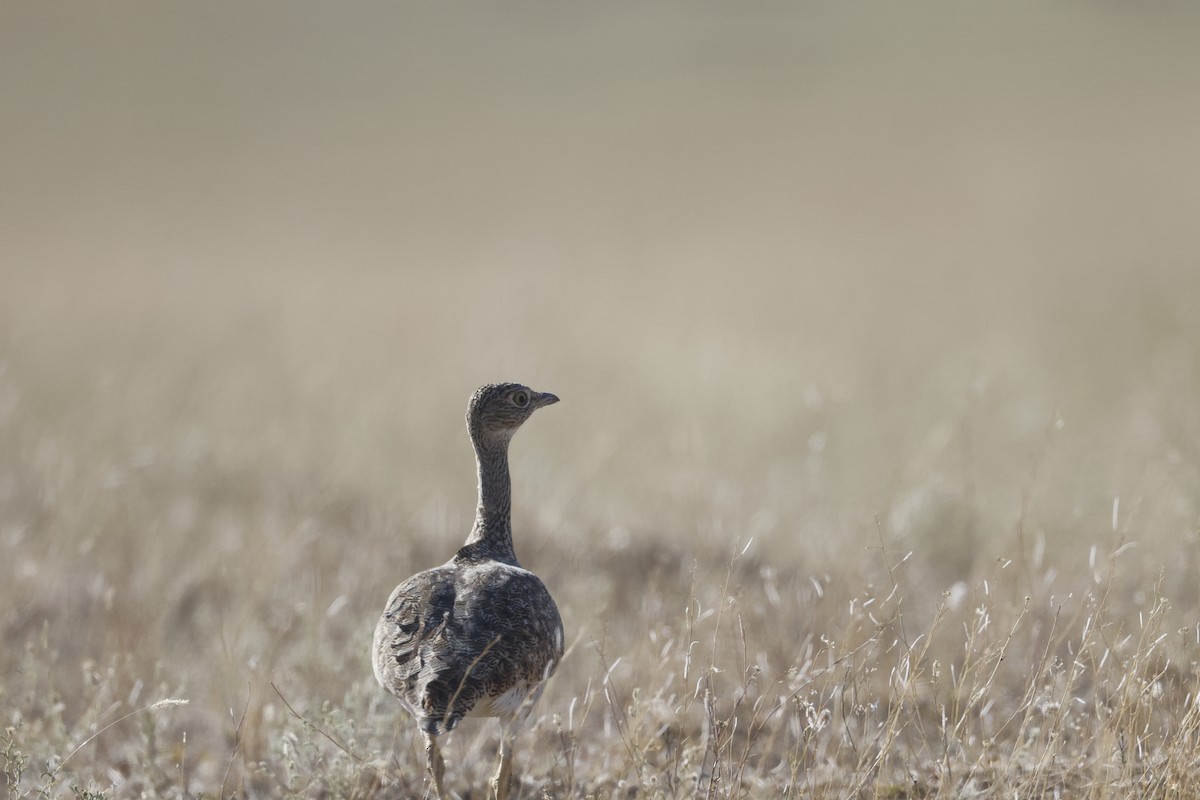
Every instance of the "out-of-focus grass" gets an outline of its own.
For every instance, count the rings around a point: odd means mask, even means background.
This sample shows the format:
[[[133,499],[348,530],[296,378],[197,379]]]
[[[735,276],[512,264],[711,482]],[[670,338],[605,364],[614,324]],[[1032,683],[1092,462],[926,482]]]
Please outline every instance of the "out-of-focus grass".
[[[286,308],[252,317],[200,285],[115,311],[98,289],[27,312],[4,342],[2,455],[4,664],[10,796],[35,795],[43,786],[171,795],[403,796],[421,791],[420,741],[370,675],[367,644],[379,606],[396,580],[447,558],[469,527],[474,479],[461,408],[473,382],[511,376],[559,392],[565,401],[537,417],[513,443],[518,551],[557,595],[574,644],[519,745],[523,793],[557,796],[770,796],[1063,791],[1101,796],[1188,795],[1197,789],[1197,496],[1194,334],[1162,334],[1119,319],[1146,357],[1079,353],[1093,368],[1043,373],[1054,352],[986,354],[959,373],[975,344],[950,336],[935,353],[908,349],[920,331],[890,327],[865,365],[855,363],[857,343],[808,345],[836,366],[789,370],[791,347],[753,330],[683,339],[687,316],[671,309],[612,330],[603,349],[565,326],[510,335],[521,369],[489,370],[459,345],[463,363],[412,369],[418,344],[384,335],[336,354],[339,341],[396,323],[383,303],[309,300],[300,276]],[[469,723],[449,741],[451,786],[477,797],[491,767],[493,729]],[[188,698],[189,705],[145,711],[107,730],[56,770],[55,763],[107,722],[163,698]],[[1185,326],[1188,282],[1157,300]],[[468,337],[432,314],[423,322],[451,345]],[[1035,319],[1049,331],[1088,323]],[[376,287],[369,295],[403,296],[399,284]],[[107,314],[105,325],[57,324]],[[1108,379],[1112,396],[1089,394]]]
[[[231,27],[190,6],[143,16],[6,7],[0,80],[14,124],[5,129],[4,259],[0,282],[0,738],[7,796],[413,797],[424,789],[420,740],[371,675],[367,650],[377,613],[398,579],[446,560],[466,534],[474,506],[473,463],[461,416],[470,390],[487,380],[518,379],[562,396],[513,442],[516,548],[557,597],[573,644],[517,745],[521,797],[1194,796],[1199,789],[1200,271],[1197,69],[1190,10],[980,10],[922,18],[880,7],[877,19],[782,7],[751,16],[624,9],[522,18],[408,17],[380,8],[342,15],[295,3],[289,17],[245,7]],[[494,727],[469,721],[447,741],[448,785],[460,797],[480,797],[493,763]]]

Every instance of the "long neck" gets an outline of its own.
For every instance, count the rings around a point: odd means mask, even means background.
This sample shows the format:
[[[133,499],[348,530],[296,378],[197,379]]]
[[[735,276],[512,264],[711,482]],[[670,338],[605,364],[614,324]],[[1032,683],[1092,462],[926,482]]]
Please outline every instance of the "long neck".
[[[508,462],[507,441],[483,441],[474,438],[477,458],[478,484],[478,504],[475,522],[470,535],[458,554],[458,558],[469,559],[489,558],[517,565],[511,532],[511,484]]]

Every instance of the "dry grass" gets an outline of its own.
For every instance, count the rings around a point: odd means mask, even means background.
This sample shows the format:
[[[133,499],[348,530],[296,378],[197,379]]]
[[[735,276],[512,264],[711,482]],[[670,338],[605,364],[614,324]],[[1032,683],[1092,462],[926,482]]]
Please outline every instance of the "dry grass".
[[[947,387],[891,385],[887,395],[821,386],[817,375],[780,376],[756,368],[786,356],[747,347],[748,365],[728,363],[707,379],[696,362],[723,357],[714,343],[656,371],[643,359],[620,379],[576,361],[582,340],[553,352],[518,334],[538,357],[520,375],[565,397],[515,442],[518,550],[558,596],[574,643],[519,744],[522,797],[1006,796],[1189,797],[1200,791],[1200,628],[1196,618],[1198,464],[1179,431],[1196,431],[1196,408],[1154,382],[1181,380],[1173,369],[1134,384],[1110,406],[1094,398],[1080,408],[1109,436],[1075,425],[1067,407],[1038,419],[1020,375],[977,378],[964,399]],[[367,644],[380,604],[399,577],[444,560],[466,531],[472,507],[471,455],[460,423],[468,377],[446,370],[404,380],[405,353],[349,349],[341,362],[324,361],[317,335],[289,327],[287,313],[316,318],[306,302],[250,325],[192,286],[184,309],[165,291],[134,327],[115,314],[106,328],[50,330],[59,313],[27,318],[5,344],[3,481],[5,762],[8,795],[406,797],[423,791],[420,739],[370,675]],[[449,740],[450,784],[461,797],[481,797],[494,749],[494,727],[469,722]],[[206,341],[187,327],[197,314],[216,315],[227,334]],[[111,309],[95,296],[64,301],[76,315]],[[884,448],[902,416],[915,431]],[[349,324],[355,307],[322,306]]]
[[[799,5],[747,15],[628,8],[480,19],[464,11],[414,18],[389,5],[333,14],[317,3],[278,7],[163,4],[147,15],[13,3],[0,12],[0,87],[12,124],[2,131],[0,335],[0,797],[413,798],[425,790],[416,730],[372,680],[368,652],[374,621],[396,581],[446,559],[465,536],[473,509],[472,459],[461,418],[468,393],[484,380],[520,379],[564,398],[522,431],[513,447],[517,552],[558,598],[571,648],[516,747],[520,798],[1008,797],[1187,798],[1200,795],[1200,199],[1200,75],[1191,9],[964,8],[927,18],[887,5],[869,17]],[[446,743],[448,787],[460,798],[480,798],[494,764],[495,725],[468,721]]]

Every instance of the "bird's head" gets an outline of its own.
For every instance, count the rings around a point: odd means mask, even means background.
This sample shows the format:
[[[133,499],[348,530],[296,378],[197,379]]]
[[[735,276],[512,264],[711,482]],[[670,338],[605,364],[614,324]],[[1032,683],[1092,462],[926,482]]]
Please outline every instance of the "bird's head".
[[[469,401],[466,417],[467,425],[473,440],[478,445],[506,444],[516,430],[539,408],[558,402],[559,398],[553,394],[535,391],[524,385],[513,383],[487,384],[476,390]]]

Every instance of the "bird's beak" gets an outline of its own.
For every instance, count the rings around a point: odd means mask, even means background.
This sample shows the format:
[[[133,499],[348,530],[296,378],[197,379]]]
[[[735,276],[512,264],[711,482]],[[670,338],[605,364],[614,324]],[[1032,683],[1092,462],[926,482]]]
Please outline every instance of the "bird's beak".
[[[555,395],[551,393],[538,393],[534,399],[534,406],[538,408],[559,402],[559,398]]]

